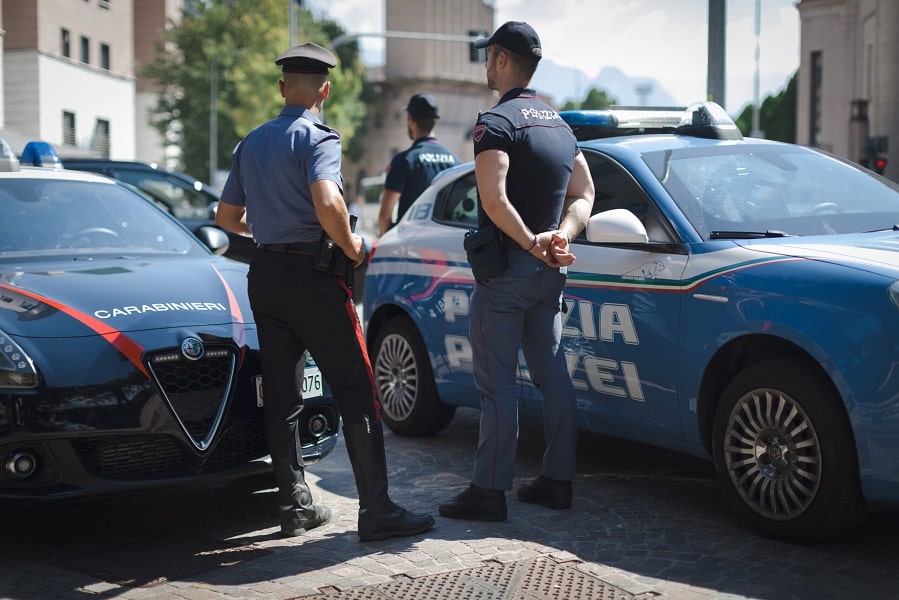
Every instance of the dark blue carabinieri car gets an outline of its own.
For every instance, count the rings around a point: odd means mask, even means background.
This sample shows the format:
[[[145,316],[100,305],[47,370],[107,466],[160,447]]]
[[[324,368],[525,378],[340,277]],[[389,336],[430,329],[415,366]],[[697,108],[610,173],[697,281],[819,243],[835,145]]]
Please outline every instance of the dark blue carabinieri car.
[[[258,474],[271,469],[262,417],[262,381],[256,329],[246,295],[246,265],[217,255],[227,250],[227,235],[214,227],[202,228],[195,237],[180,223],[127,186],[99,175],[57,169],[20,167],[8,151],[0,154],[0,498],[52,498],[147,489]],[[339,415],[317,368],[311,360],[297,378],[306,399],[302,432],[303,457],[309,465],[328,454],[336,443]]]

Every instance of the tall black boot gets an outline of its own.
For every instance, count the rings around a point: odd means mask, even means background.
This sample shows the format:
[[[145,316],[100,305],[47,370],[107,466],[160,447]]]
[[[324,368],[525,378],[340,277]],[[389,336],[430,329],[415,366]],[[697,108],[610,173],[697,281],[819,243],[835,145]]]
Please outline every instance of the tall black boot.
[[[363,541],[383,540],[392,537],[412,536],[427,531],[433,527],[435,521],[431,515],[410,512],[391,501],[388,494],[387,468],[382,426],[379,421],[367,421],[359,424],[344,424],[343,432],[359,495],[358,536]]]
[[[288,422],[267,427],[269,446],[278,488],[279,511],[282,537],[296,536],[330,521],[331,511],[326,507],[315,506],[311,492],[304,478],[304,466],[298,428],[299,420],[292,420]]]

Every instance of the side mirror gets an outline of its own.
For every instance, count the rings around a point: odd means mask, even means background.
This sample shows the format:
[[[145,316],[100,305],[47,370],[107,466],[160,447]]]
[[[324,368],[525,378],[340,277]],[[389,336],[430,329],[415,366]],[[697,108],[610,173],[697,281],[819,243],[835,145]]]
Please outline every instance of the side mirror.
[[[222,255],[226,253],[229,248],[230,242],[227,233],[223,230],[217,227],[211,226],[201,226],[195,232],[197,238],[217,255]]]
[[[643,224],[633,213],[626,209],[614,209],[594,214],[588,221],[586,229],[588,240],[592,242],[605,243],[648,243],[648,237],[647,232]]]

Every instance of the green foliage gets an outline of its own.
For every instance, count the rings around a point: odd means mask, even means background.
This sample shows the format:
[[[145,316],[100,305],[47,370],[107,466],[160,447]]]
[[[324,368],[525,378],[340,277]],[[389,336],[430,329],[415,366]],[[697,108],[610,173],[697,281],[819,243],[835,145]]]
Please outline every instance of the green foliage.
[[[759,110],[759,126],[766,139],[795,143],[796,137],[797,97],[797,87],[798,71],[791,78],[784,89],[775,95],[769,95],[763,100]],[[752,118],[753,104],[746,106],[735,122],[744,136],[750,136],[752,128]]]
[[[590,88],[583,102],[578,103],[571,100],[566,101],[561,110],[566,110],[587,109],[591,110],[606,109],[613,105],[617,104],[618,100],[614,97],[609,95],[605,90],[601,90],[597,88]]]
[[[281,73],[274,60],[289,44],[289,4],[281,0],[206,0],[188,4],[179,23],[170,23],[162,35],[164,41],[157,45],[157,59],[141,68],[141,74],[155,81],[159,88],[153,124],[171,143],[181,149],[181,169],[204,181],[209,178],[210,116],[213,73],[217,73],[217,167],[229,168],[233,147],[255,126],[276,116],[284,105],[277,86]],[[327,123],[341,132],[345,146],[349,146],[359,124],[364,120],[366,107],[359,99],[366,74],[356,44],[347,44],[337,48],[338,68],[331,70],[332,92],[324,107]],[[308,11],[300,8],[297,12],[296,43],[314,42],[325,47],[343,30],[332,21],[316,21]]]

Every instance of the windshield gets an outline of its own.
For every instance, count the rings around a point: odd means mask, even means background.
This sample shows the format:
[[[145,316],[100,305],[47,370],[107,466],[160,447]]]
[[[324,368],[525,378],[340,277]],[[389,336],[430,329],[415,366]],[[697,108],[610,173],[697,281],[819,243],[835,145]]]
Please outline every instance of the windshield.
[[[113,253],[118,254],[177,253],[182,254],[201,247],[186,232],[146,200],[117,184],[61,180],[16,178],[0,180],[0,257],[15,257],[39,255]]]
[[[643,158],[694,227],[704,239],[772,234],[801,236],[858,232],[887,229],[899,224],[899,186],[835,157],[796,146],[773,145],[719,145],[701,148],[687,148],[645,154]]]

